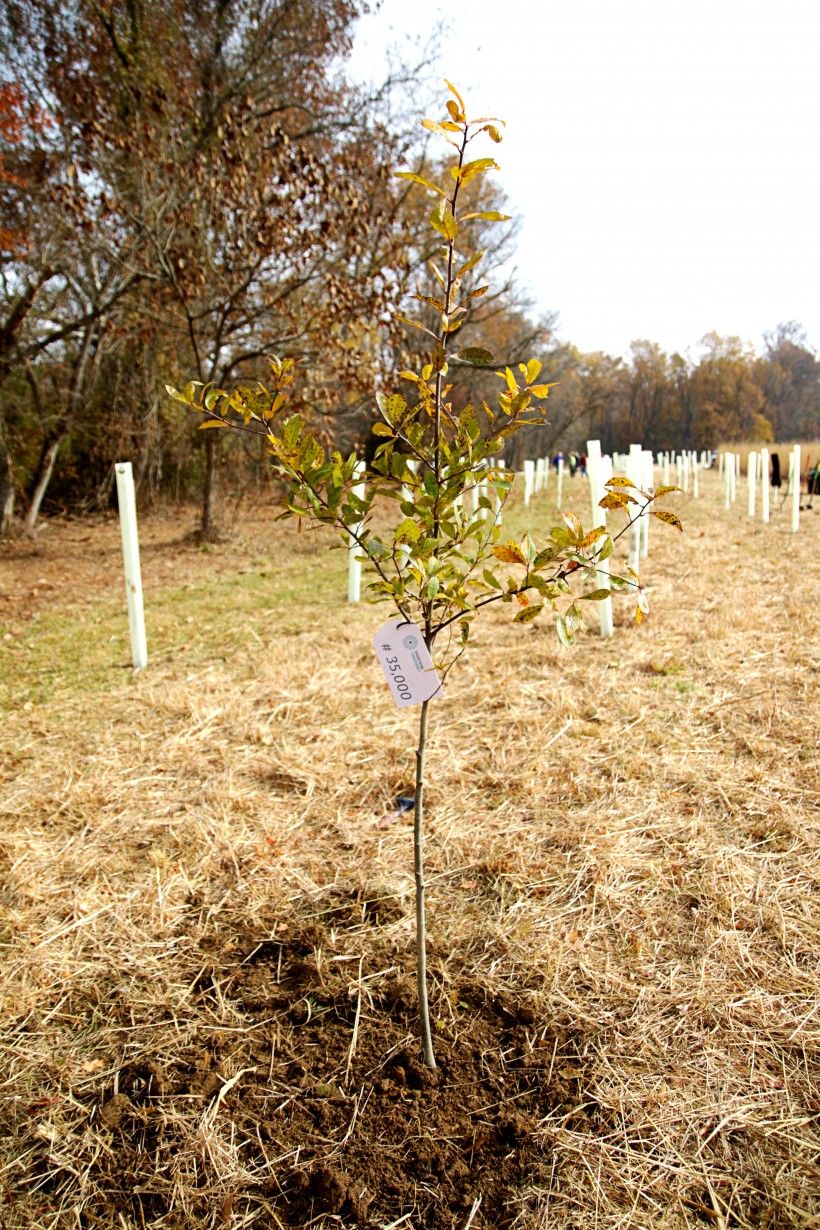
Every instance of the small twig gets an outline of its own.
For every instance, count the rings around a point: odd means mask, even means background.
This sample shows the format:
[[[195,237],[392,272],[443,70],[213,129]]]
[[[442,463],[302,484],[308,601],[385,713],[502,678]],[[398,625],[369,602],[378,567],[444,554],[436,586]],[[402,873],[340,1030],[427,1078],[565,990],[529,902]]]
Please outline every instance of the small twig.
[[[361,979],[363,958],[360,956],[359,961],[357,1003],[350,1047],[348,1052],[345,1076],[345,1085],[349,1082],[352,1063],[356,1048],[361,1013],[362,999],[362,983]]]
[[[463,1230],[469,1230],[469,1229],[482,1202],[482,1196],[480,1193],[474,1200],[469,1214],[467,1220],[464,1225]]]
[[[245,1073],[257,1071],[256,1066],[250,1066],[242,1069],[229,1079],[222,1085],[212,1103],[203,1116],[203,1123],[212,1123],[216,1116],[219,1108],[227,1095],[235,1086]]]

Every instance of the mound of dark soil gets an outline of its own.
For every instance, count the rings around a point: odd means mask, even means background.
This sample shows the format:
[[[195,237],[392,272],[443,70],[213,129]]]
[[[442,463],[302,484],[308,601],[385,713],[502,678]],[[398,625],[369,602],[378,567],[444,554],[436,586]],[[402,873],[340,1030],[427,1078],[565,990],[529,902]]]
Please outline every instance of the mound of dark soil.
[[[111,1149],[100,1156],[97,1190],[108,1189],[120,1209],[130,1205],[135,1223],[176,1226],[177,1200],[171,1197],[168,1169],[179,1168],[179,1151],[190,1147],[192,1116],[204,1140],[210,1132],[239,1142],[244,1175],[222,1196],[225,1218],[262,1207],[273,1217],[258,1224],[306,1226],[326,1215],[346,1228],[384,1226],[410,1213],[413,1225],[442,1230],[465,1225],[503,1227],[526,1224],[527,1205],[549,1187],[556,1171],[547,1119],[595,1130],[599,1108],[585,1096],[580,1040],[538,1021],[531,1003],[494,997],[469,979],[435,1002],[437,1069],[424,1068],[416,1039],[416,992],[413,978],[396,970],[359,980],[358,965],[332,956],[325,930],[313,927],[287,939],[256,942],[246,935],[219,953],[209,945],[208,964],[193,988],[197,1013],[229,1002],[237,1018],[236,1030],[202,1030],[196,1044],[122,1068],[115,1086],[97,1102],[93,1116],[97,1129],[111,1135]],[[201,1211],[194,1191],[188,1208],[207,1218],[205,1194]]]

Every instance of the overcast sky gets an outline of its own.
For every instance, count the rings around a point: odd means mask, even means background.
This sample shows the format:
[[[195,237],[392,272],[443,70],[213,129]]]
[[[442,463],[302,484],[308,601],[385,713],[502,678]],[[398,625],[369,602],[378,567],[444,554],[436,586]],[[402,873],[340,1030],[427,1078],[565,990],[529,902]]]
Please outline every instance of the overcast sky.
[[[813,347],[820,348],[820,3],[816,0],[687,0],[544,0],[384,0],[378,13],[361,20],[352,64],[356,77],[378,79],[385,69],[387,47],[398,44],[411,64],[409,44],[445,17],[451,28],[440,44],[439,71],[463,91],[474,114],[496,114],[509,123],[503,145],[489,149],[501,165],[501,181],[522,224],[517,261],[520,277],[542,308],[559,312],[559,335],[584,349],[626,353],[632,339],[650,338],[670,350],[693,351],[706,331],[737,335],[762,349],[762,334],[785,320],[800,320]]]

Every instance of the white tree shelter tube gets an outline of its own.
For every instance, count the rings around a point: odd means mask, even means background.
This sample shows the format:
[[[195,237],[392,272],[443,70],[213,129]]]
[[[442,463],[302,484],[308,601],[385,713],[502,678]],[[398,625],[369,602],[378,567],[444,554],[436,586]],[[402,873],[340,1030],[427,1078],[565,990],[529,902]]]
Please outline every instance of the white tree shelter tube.
[[[599,507],[599,501],[606,495],[605,480],[611,475],[606,475],[604,461],[601,454],[600,440],[591,440],[587,442],[588,466],[592,511],[591,528],[606,526],[606,511]],[[605,637],[613,635],[613,615],[611,598],[606,598],[597,603],[600,617],[600,636]],[[609,589],[609,559],[598,562],[598,577],[595,588]]]
[[[134,485],[131,462],[116,463],[115,469],[123,555],[132,662],[133,668],[139,670],[146,667],[148,661],[145,625]]]

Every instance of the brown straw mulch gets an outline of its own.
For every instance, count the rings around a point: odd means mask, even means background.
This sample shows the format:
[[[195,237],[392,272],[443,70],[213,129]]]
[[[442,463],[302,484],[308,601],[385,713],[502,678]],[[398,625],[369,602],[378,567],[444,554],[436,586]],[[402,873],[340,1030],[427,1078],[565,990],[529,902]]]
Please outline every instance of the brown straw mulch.
[[[768,528],[746,523],[744,495],[727,515],[713,473],[702,501],[679,501],[685,536],[653,523],[646,572],[654,613],[640,628],[621,604],[611,642],[589,630],[566,652],[548,626],[511,627],[506,608],[488,617],[433,715],[429,795],[430,961],[438,1072],[421,1068],[415,1034],[411,820],[395,804],[411,788],[415,713],[393,710],[368,641],[386,609],[343,605],[343,558],[288,527],[253,522],[238,543],[200,552],[183,542],[183,527],[159,519],[142,526],[151,666],[135,679],[124,668],[115,523],[52,525],[37,543],[4,548],[0,603],[5,714],[0,735],[0,1084],[0,1225],[6,1230],[267,1227],[564,1230],[811,1227],[820,1224],[818,667],[820,514],[806,514],[797,536],[779,511]],[[587,519],[585,484],[567,482],[572,506]],[[543,496],[528,519],[551,525]]]

